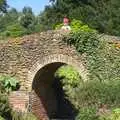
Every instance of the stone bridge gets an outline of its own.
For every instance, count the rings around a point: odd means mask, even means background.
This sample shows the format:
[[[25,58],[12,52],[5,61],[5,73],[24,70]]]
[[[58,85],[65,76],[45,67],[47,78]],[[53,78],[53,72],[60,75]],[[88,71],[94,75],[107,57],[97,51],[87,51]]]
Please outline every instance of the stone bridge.
[[[55,80],[54,75],[55,71],[61,66],[65,64],[73,66],[80,74],[83,79],[83,80],[87,80],[87,71],[81,56],[78,54],[74,48],[66,45],[63,41],[64,35],[61,33],[57,31],[47,31],[49,32],[45,32],[26,36],[2,42],[0,42],[0,74],[8,74],[15,77],[19,80],[20,80],[20,86],[21,86],[19,91],[11,93],[10,98],[10,103],[12,106],[14,110],[27,112],[28,110],[33,112],[39,119],[46,120],[52,117],[56,113],[57,107],[57,100],[56,100],[54,87],[52,87]]]
[[[51,118],[57,117],[55,115],[57,111],[58,113],[58,102],[62,99],[58,100],[56,97],[56,94],[60,94],[53,84],[54,83],[55,85],[55,81],[54,74],[58,68],[65,64],[73,66],[79,73],[82,78],[84,81],[88,80],[88,72],[85,66],[85,62],[82,56],[79,55],[76,51],[74,47],[69,46],[63,42],[64,34],[58,31],[47,31],[49,32],[45,32],[26,36],[2,42],[1,40],[0,45],[0,74],[8,74],[15,77],[19,80],[20,80],[20,90],[16,92],[11,93],[9,100],[11,105],[13,108],[13,110],[15,110],[24,112],[31,111],[37,116],[39,120],[47,120]],[[67,110],[60,104],[63,108],[63,116],[71,115],[70,113],[66,113],[70,107],[69,104]],[[56,85],[58,84],[57,82]]]

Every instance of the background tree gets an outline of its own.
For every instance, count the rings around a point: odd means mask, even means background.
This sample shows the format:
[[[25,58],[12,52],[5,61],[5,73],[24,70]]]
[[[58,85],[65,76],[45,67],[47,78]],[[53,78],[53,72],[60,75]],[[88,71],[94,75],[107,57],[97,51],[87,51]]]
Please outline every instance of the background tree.
[[[30,34],[33,30],[34,32],[35,27],[34,29],[35,24],[36,20],[35,22],[35,17],[32,11],[32,8],[28,7],[24,7],[22,13],[22,15],[20,19],[20,24],[25,28],[28,30],[28,34],[30,31]]]
[[[8,5],[7,4],[6,0],[0,0],[0,14],[2,12],[6,12],[7,10]]]
[[[63,19],[63,17],[67,16],[71,21],[74,19],[81,21],[86,24],[90,27],[97,30],[101,33],[120,36],[120,10],[120,1],[118,0],[99,0],[101,1],[93,0],[50,0],[51,4],[46,6],[43,12],[42,12],[37,16],[36,17],[32,11],[32,8],[28,7],[24,7],[22,12],[18,12],[15,8],[8,10],[8,12],[3,14],[3,10],[5,12],[7,8],[7,5],[6,0],[0,0],[0,14],[1,12],[0,17],[0,36],[5,34],[6,35],[7,28],[12,28],[10,27],[11,25],[15,28],[14,24],[16,24],[18,31],[20,30],[20,32],[22,27],[23,29],[23,33],[26,34],[37,32],[54,29],[56,25],[62,23]],[[14,29],[9,29],[12,30]]]
[[[54,24],[56,24],[60,22],[62,22],[62,18],[65,16],[69,17],[71,19],[75,19],[83,21],[84,23],[89,25],[91,27],[98,30],[99,32],[114,35],[120,35],[120,20],[119,22],[120,16],[120,1],[118,0],[99,0],[101,1],[93,0],[50,0],[50,1],[52,4],[46,7],[46,8],[42,14],[42,17],[41,17],[43,24],[45,27],[47,25],[49,29],[50,29],[54,28]],[[43,31],[44,29],[44,27],[43,26]]]

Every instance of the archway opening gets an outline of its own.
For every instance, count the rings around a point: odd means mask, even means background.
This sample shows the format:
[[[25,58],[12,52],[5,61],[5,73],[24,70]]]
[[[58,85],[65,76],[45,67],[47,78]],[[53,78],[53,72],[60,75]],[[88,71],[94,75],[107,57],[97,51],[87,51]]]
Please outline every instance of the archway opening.
[[[60,78],[56,78],[55,76],[55,72],[62,66],[66,64],[64,63],[59,62],[55,62],[46,65],[39,70],[36,74],[33,81],[32,87],[33,91],[32,89],[31,101],[32,111],[39,119],[46,119],[44,118],[53,119],[70,119],[74,120],[77,111],[68,99],[66,99],[66,95],[63,89],[63,85]]]

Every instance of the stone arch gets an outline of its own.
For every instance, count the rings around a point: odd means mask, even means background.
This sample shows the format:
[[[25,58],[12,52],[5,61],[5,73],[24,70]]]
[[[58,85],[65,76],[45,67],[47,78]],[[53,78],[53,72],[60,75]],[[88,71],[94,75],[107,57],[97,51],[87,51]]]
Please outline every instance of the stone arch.
[[[54,112],[55,114],[58,108],[57,99],[55,95],[56,94],[55,91],[53,84],[55,85],[55,86],[60,84],[60,82],[58,83],[57,81],[55,84],[54,75],[55,71],[61,66],[65,64],[73,66],[80,74],[82,78],[82,79],[86,81],[88,79],[87,76],[87,70],[86,70],[84,65],[83,64],[80,60],[76,58],[78,57],[73,57],[66,55],[58,54],[55,54],[47,56],[44,57],[34,65],[33,66],[29,72],[28,75],[28,81],[27,86],[29,83],[30,99],[30,103],[32,112],[40,119],[42,119],[46,120],[54,116]],[[71,109],[73,112],[73,107],[69,101],[67,101],[67,104],[69,104],[69,109]],[[61,114],[63,114],[69,116],[71,115],[69,114],[74,114],[69,112],[67,113],[65,112]],[[59,89],[60,91],[62,95],[64,94],[62,90],[60,90],[61,88],[62,89],[60,85],[59,88],[56,89],[57,90]],[[65,105],[66,107],[66,103],[62,103]]]
[[[29,93],[32,89],[32,83],[35,76],[38,71],[43,67],[48,64],[58,62],[70,65],[74,67],[79,73],[81,77],[84,81],[87,81],[88,79],[88,72],[84,65],[83,61],[80,59],[80,56],[74,56],[76,57],[72,56],[72,57],[67,55],[59,54],[52,54],[54,55],[49,55],[42,58],[39,59],[41,60],[36,61],[36,62],[31,68],[28,72],[27,78],[26,85],[28,85],[27,87],[29,91]]]

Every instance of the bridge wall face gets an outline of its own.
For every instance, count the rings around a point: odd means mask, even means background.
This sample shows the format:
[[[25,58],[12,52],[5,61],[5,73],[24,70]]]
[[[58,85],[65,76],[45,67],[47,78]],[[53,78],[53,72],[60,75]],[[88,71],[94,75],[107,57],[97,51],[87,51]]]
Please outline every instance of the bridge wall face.
[[[85,67],[83,60],[83,58],[77,54],[75,49],[72,47],[68,46],[62,41],[64,37],[61,33],[53,31],[49,31],[49,32],[37,34],[26,36],[22,38],[18,38],[13,40],[9,40],[5,42],[0,42],[0,74],[8,74],[17,78],[20,82],[21,88],[20,86],[20,91],[24,91],[31,92],[32,90],[33,81],[35,77],[35,76],[40,69],[46,65],[51,63],[58,62],[64,63],[72,66],[77,69],[84,81],[88,79],[87,75],[88,73]],[[16,94],[16,100],[18,96]],[[15,95],[13,98],[15,99]],[[38,97],[34,98],[37,99],[37,98]]]
[[[32,79],[33,81],[34,76],[39,69],[45,65],[54,62],[62,62],[67,64],[67,63],[71,65],[76,67],[81,73],[86,73],[83,75],[84,79],[85,79],[87,72],[83,61],[82,60],[83,58],[77,54],[76,50],[75,49],[71,47],[66,45],[63,41],[64,36],[58,32],[53,31],[49,31],[49,32],[32,35],[26,36],[25,37],[6,41],[7,42],[0,42],[0,74],[10,74],[8,75],[14,76],[20,80],[21,86],[21,90],[25,90],[30,89],[29,86],[31,87],[28,83],[32,84]]]

